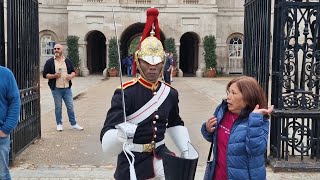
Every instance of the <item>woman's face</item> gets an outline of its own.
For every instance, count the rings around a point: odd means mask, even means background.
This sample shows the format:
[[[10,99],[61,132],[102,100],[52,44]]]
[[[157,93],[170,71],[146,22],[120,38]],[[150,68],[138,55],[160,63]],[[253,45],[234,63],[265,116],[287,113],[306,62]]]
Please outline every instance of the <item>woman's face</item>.
[[[244,102],[242,94],[236,84],[237,83],[233,83],[229,88],[228,92],[227,93],[227,98],[228,108],[231,112],[236,114],[240,114],[241,110],[246,106],[246,103]]]

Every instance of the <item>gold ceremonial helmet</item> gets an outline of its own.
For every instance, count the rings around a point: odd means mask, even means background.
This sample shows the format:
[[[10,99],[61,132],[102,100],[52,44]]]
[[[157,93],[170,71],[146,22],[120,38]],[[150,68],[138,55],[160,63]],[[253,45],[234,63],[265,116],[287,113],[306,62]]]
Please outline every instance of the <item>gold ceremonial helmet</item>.
[[[140,49],[136,51],[137,60],[138,59],[140,59],[152,65],[155,65],[160,63],[165,60],[165,53],[161,41],[154,37],[154,33],[155,32],[151,31],[150,36],[144,39],[141,43]]]

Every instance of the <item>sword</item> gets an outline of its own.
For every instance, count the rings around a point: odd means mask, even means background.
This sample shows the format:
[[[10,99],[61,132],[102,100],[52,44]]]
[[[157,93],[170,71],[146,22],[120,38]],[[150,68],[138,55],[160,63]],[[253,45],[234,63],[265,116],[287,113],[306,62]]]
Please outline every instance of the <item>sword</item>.
[[[123,113],[124,118],[124,122],[127,122],[126,116],[126,112],[124,96],[123,84],[122,75],[121,61],[120,56],[120,50],[118,38],[117,31],[117,29],[115,17],[114,8],[112,7],[113,16],[113,20],[115,29],[115,33],[117,46],[118,55],[119,71],[121,92],[122,99]]]
[[[130,180],[137,180],[134,165],[135,160],[134,155],[130,150],[132,147],[132,142],[130,144],[129,139],[130,141],[134,141],[133,140],[134,133],[137,127],[138,126],[131,123],[127,123],[126,110],[125,106],[124,93],[122,76],[122,72],[120,54],[120,49],[118,39],[116,22],[115,17],[114,9],[112,6],[113,17],[113,21],[114,23],[116,40],[117,44],[118,58],[120,78],[120,82],[122,101],[123,113],[124,119],[124,123],[119,124],[115,127],[122,130],[124,134],[125,132],[126,134],[126,142],[123,143],[123,151],[129,163],[129,168]],[[131,157],[132,159],[131,161],[128,155],[128,153]],[[133,131],[133,135],[132,133]]]

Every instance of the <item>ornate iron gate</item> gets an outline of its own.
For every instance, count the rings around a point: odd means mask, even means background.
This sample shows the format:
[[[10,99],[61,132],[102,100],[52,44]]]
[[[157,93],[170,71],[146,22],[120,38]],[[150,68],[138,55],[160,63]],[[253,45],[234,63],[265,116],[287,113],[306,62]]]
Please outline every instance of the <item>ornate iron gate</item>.
[[[270,143],[270,154],[269,158],[271,166],[274,171],[292,170],[315,171],[320,171],[320,106],[319,102],[320,96],[320,16],[320,0],[275,0],[275,14],[273,43],[272,74],[272,95],[271,103],[275,105],[275,111],[271,122]]]
[[[244,74],[251,76],[256,78],[263,88],[268,95],[269,68],[269,63],[270,39],[270,27],[271,5],[271,1],[267,0],[245,0],[245,11],[244,34],[244,54],[243,58],[244,62]]]
[[[7,67],[11,69],[15,75],[20,92],[21,100],[21,111],[17,128],[13,132],[11,136],[12,144],[10,160],[12,159],[33,141],[41,136],[40,111],[40,89],[39,54],[39,43],[38,6],[38,0],[9,0],[7,6],[7,23],[8,27],[7,32],[7,40],[8,44],[7,53]]]

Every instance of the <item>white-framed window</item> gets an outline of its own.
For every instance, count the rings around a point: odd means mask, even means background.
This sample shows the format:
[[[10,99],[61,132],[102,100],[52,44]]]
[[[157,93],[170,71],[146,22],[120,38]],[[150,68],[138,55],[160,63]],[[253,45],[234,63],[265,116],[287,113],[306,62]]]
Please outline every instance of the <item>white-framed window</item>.
[[[54,38],[53,40],[53,36],[49,35],[43,35],[41,38],[41,55],[46,56],[54,55],[54,51],[53,50],[55,43]]]
[[[242,58],[243,54],[243,42],[241,38],[237,37],[233,38],[232,38],[229,43],[229,57],[233,57]]]

